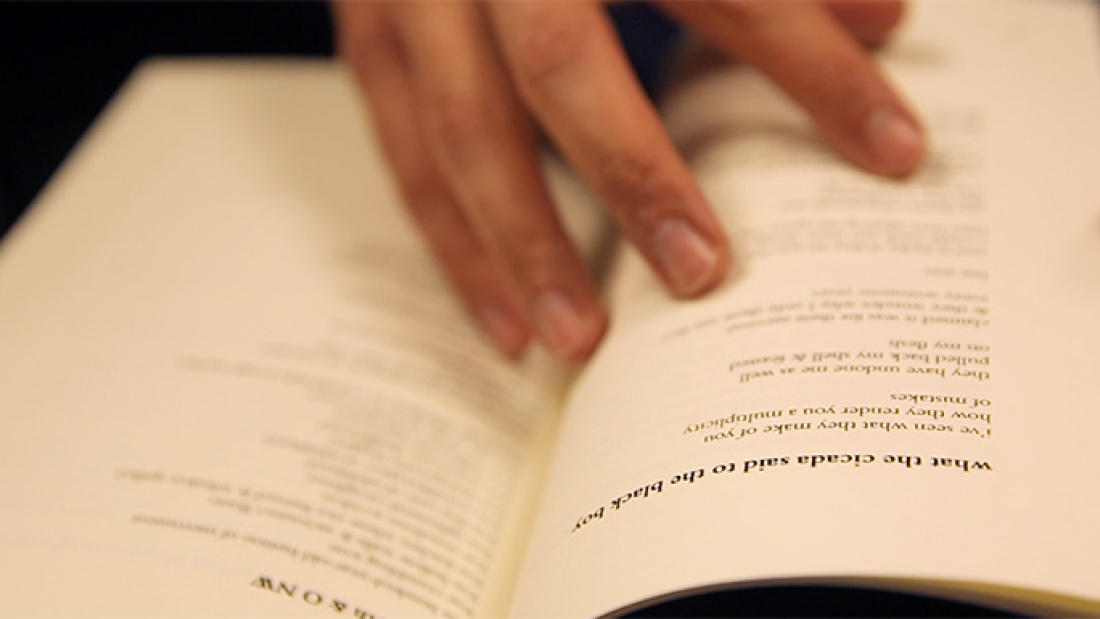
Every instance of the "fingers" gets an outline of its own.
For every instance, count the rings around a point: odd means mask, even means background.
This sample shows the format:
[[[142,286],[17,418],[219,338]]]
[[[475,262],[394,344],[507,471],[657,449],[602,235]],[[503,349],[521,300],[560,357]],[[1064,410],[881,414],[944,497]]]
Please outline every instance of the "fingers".
[[[914,172],[925,153],[925,139],[920,124],[852,37],[845,32],[835,13],[869,39],[883,38],[900,15],[887,10],[870,8],[866,2],[831,2],[832,12],[816,2],[790,1],[781,2],[730,0],[723,2],[689,2],[672,0],[661,3],[662,8],[694,28],[716,47],[761,69],[811,115],[823,135],[844,155],[862,168],[886,176],[901,177]]]
[[[658,117],[639,86],[602,11],[594,4],[578,2],[548,3],[503,1],[490,4],[490,13],[500,48],[523,100],[572,163],[606,203],[625,234],[643,254],[675,295],[694,296],[713,288],[723,277],[730,254],[723,232],[688,169],[672,145]]]
[[[592,3],[501,2],[483,6],[467,2],[339,3],[336,10],[342,46],[372,104],[380,138],[412,213],[471,310],[506,353],[519,354],[533,332],[559,359],[578,360],[590,355],[607,323],[588,271],[561,227],[539,169],[529,111],[607,204],[623,230],[676,295],[693,296],[709,290],[722,280],[729,258],[728,244],[706,201],[637,82],[602,11]],[[665,10],[691,25],[719,48],[761,68],[809,112],[825,136],[846,156],[868,170],[897,177],[912,172],[923,157],[924,139],[916,119],[878,73],[857,42],[870,45],[882,43],[902,16],[900,3],[853,0],[690,2],[667,0]]]
[[[475,318],[501,351],[514,358],[522,354],[531,337],[528,321],[509,280],[504,275],[475,233],[434,163],[418,113],[412,85],[386,12],[379,3],[347,2],[333,5],[338,15],[340,51],[370,101],[377,133],[405,201],[437,260]]]
[[[856,40],[869,47],[877,47],[885,44],[904,16],[906,6],[899,0],[825,0],[824,5]]]
[[[524,314],[542,343],[556,356],[569,362],[589,357],[605,330],[606,318],[587,267],[560,224],[541,173],[532,126],[515,93],[494,48],[477,4],[456,2],[403,4],[394,14],[396,30],[402,42],[432,157],[481,242],[515,285]]]

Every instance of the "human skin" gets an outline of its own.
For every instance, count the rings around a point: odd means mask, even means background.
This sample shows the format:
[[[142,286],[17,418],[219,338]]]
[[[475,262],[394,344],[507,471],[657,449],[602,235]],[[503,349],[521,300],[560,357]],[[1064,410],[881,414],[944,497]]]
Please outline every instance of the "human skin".
[[[338,46],[368,101],[378,137],[406,205],[437,260],[476,321],[505,355],[518,358],[535,339],[560,360],[577,363],[592,355],[609,320],[589,270],[559,220],[539,164],[538,131],[544,132],[601,198],[627,239],[635,245],[672,294],[685,299],[705,294],[722,281],[732,254],[727,238],[625,57],[613,27],[599,2],[520,0],[480,1],[333,1]],[[670,0],[654,4],[720,52],[760,69],[805,110],[829,144],[858,167],[880,176],[905,177],[918,167],[926,150],[923,130],[917,118],[877,69],[865,49],[884,43],[904,15],[903,3],[891,0]]]

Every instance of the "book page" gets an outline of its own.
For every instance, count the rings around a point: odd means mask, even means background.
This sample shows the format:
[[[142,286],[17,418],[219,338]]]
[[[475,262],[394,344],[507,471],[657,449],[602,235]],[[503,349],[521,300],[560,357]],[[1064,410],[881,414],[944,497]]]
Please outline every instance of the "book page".
[[[611,292],[616,321],[604,347],[571,395],[558,453],[512,612],[518,616],[595,616],[673,593],[734,583],[859,582],[967,596],[994,604],[1042,593],[1100,605],[1100,506],[1093,491],[1100,426],[1100,361],[1100,96],[1096,20],[1091,2],[927,2],[914,5],[907,29],[883,55],[882,64],[923,113],[934,146],[924,171],[907,183],[876,179],[851,169],[820,141],[806,119],[758,76],[743,68],[717,70],[694,80],[668,101],[668,119],[733,236],[738,271],[716,294],[695,302],[676,302],[661,293],[633,251],[624,255]]]
[[[438,617],[500,616],[511,584],[565,379],[562,368],[535,353],[521,366],[504,361],[472,328],[399,209],[384,166],[369,139],[358,97],[340,67],[326,63],[161,63],[144,67],[0,253],[0,497],[0,578],[9,594],[0,605],[7,616],[259,616]],[[575,231],[590,244],[599,236],[599,221],[574,219]],[[558,183],[564,201],[584,207],[586,197],[574,186]]]

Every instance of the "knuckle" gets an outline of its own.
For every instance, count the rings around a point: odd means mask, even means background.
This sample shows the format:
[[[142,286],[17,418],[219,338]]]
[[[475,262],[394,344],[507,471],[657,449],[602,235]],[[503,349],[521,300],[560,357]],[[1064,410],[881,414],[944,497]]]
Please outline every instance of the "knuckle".
[[[863,59],[857,56],[839,57],[821,67],[821,72],[832,91],[818,97],[818,101],[811,113],[815,113],[823,117],[826,123],[844,127],[854,135],[861,130],[862,121],[871,110],[883,101],[890,98],[886,87]]]
[[[433,250],[438,260],[443,263],[446,268],[459,272],[468,272],[473,265],[468,263],[481,256],[482,251],[477,239],[469,229],[461,224],[454,217],[447,216],[423,219],[419,222],[425,236],[433,246]]]
[[[485,139],[493,125],[492,104],[484,98],[471,93],[443,92],[430,97],[430,101],[433,134],[445,156],[453,160],[463,160],[473,147]]]
[[[517,81],[522,90],[530,94],[537,94],[553,84],[560,75],[568,73],[583,62],[586,41],[591,31],[582,23],[550,23],[532,28],[523,37],[518,37],[511,50],[513,63]]]
[[[667,162],[648,148],[641,151],[620,152],[603,158],[599,172],[603,179],[603,194],[613,214],[630,236],[644,238],[654,231],[671,213],[690,200],[689,191],[675,182],[675,177],[666,168]]]
[[[605,192],[614,208],[629,205],[634,208],[650,203],[655,195],[659,193],[658,182],[660,171],[655,157],[647,153],[623,152],[602,158],[598,172],[605,186]]]
[[[504,253],[516,278],[528,290],[542,290],[558,287],[561,281],[568,278],[570,271],[569,246],[553,236],[537,230],[528,229],[513,231],[501,238]]]
[[[607,185],[609,190],[613,193],[631,196],[646,192],[654,177],[659,171],[655,156],[646,152],[630,151],[619,151],[607,155],[601,158],[598,173]]]
[[[436,185],[413,191],[405,191],[405,200],[407,209],[439,260],[449,267],[458,268],[465,261],[480,253],[477,240],[457,205],[441,187]]]

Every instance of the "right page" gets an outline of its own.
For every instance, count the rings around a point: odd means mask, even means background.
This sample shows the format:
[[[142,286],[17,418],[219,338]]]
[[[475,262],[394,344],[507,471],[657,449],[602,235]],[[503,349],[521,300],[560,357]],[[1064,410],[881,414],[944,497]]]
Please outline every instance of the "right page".
[[[857,582],[942,593],[1021,608],[1100,609],[1100,495],[1095,491],[1100,449],[1100,98],[1096,22],[1092,2],[996,2],[915,3],[907,29],[883,55],[883,65],[924,116],[934,144],[924,171],[907,183],[877,179],[852,170],[819,141],[808,121],[768,84],[746,69],[721,69],[692,79],[669,100],[668,119],[734,238],[738,272],[715,294],[694,303],[676,302],[662,293],[635,254],[624,252],[610,290],[616,321],[603,349],[573,391],[554,467],[513,609],[517,616],[599,615],[680,591],[727,585],[778,582]]]

